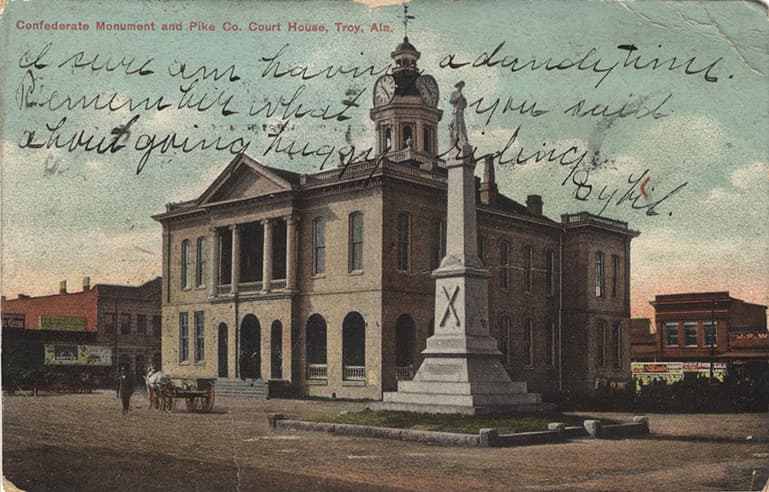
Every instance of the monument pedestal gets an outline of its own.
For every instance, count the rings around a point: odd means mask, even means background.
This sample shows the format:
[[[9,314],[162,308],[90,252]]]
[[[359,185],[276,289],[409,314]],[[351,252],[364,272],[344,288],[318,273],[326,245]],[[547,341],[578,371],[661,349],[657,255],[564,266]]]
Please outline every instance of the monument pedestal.
[[[490,273],[484,269],[477,256],[474,175],[475,164],[468,158],[448,161],[448,205],[447,230],[452,232],[447,241],[447,255],[432,275],[435,280],[435,335],[428,338],[422,363],[412,381],[398,381],[398,392],[384,392],[383,401],[370,405],[375,410],[401,410],[432,413],[456,413],[468,415],[494,414],[515,411],[538,411],[542,409],[541,394],[527,393],[526,382],[512,382],[501,363],[496,340],[490,336],[488,321],[488,296],[487,289]]]

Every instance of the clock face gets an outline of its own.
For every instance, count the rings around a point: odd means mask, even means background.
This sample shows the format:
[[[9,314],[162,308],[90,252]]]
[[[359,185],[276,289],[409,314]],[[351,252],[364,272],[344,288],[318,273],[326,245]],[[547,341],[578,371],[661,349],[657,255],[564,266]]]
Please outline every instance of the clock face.
[[[439,98],[439,91],[438,86],[434,78],[429,75],[422,75],[417,78],[416,83],[417,90],[418,90],[421,97],[425,104],[435,107],[437,106]]]
[[[377,106],[386,104],[390,102],[395,94],[396,84],[394,77],[390,75],[384,75],[377,80],[374,87],[374,105]]]

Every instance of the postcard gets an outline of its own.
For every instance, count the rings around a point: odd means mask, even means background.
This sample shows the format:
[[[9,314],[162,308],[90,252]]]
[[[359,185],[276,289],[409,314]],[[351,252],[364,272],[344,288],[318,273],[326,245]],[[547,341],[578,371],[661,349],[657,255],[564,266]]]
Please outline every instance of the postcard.
[[[440,1],[205,1],[156,2],[11,0],[0,8],[0,126],[3,328],[60,333],[38,339],[41,363],[50,368],[92,367],[111,390],[121,369],[142,379],[156,369],[187,380],[183,398],[191,410],[209,405],[220,424],[204,437],[188,434],[194,424],[149,411],[166,400],[134,395],[135,413],[168,429],[168,446],[210,446],[211,460],[205,464],[226,489],[259,489],[232,470],[263,459],[273,464],[261,487],[293,489],[312,485],[325,489],[470,487],[471,473],[411,479],[414,456],[379,467],[379,458],[344,459],[349,474],[330,458],[357,454],[338,441],[305,443],[324,465],[303,462],[301,442],[253,437],[245,420],[227,421],[208,393],[214,382],[221,399],[242,382],[259,381],[265,394],[344,405],[388,401],[388,394],[431,375],[442,382],[468,367],[428,361],[447,346],[429,339],[453,333],[489,338],[509,380],[522,382],[536,404],[615,385],[631,376],[631,319],[653,319],[665,295],[719,293],[721,301],[710,300],[693,327],[675,325],[675,344],[699,346],[698,371],[713,378],[714,346],[722,346],[716,320],[728,299],[759,306],[755,319],[765,332],[769,269],[769,27],[766,6],[754,1]],[[113,397],[82,411],[115,442],[101,445],[76,418],[79,402],[62,400],[74,441],[63,443],[55,399],[4,400],[4,474],[23,490],[95,489],[125,475],[127,487],[144,489],[140,458],[131,458],[133,472],[118,465],[121,446],[138,453],[134,440],[159,443],[138,421],[121,420]],[[18,428],[27,404],[40,434],[28,442],[38,467],[25,464]],[[202,459],[196,451],[175,452],[170,469],[182,472]],[[197,468],[198,489],[219,488]],[[157,485],[172,491],[186,482],[165,477]],[[238,400],[229,412],[248,416],[247,400]],[[477,488],[514,488],[483,477]],[[382,478],[400,467],[408,471],[402,482]],[[430,458],[438,468],[455,466],[454,458]],[[360,456],[387,456],[387,444]],[[57,478],[38,473],[47,460]],[[522,483],[548,485],[523,473]],[[165,455],[155,448],[146,451],[162,463]],[[723,381],[728,360],[714,369]],[[107,402],[115,408],[110,416],[99,413]],[[463,161],[464,179],[451,173]],[[589,486],[598,489],[614,486],[598,480]],[[512,477],[495,468],[493,477]]]

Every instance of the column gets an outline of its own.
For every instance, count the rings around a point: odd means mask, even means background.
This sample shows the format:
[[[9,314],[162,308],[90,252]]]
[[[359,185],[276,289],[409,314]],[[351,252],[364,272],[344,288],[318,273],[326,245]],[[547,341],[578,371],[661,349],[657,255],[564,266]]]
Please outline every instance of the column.
[[[264,228],[263,239],[263,264],[262,287],[262,292],[265,293],[270,292],[271,288],[272,276],[273,251],[272,248],[273,244],[272,237],[272,222],[268,219],[266,219],[261,222]]]
[[[219,243],[219,235],[217,229],[212,226],[209,230],[210,257],[209,259],[210,263],[209,268],[209,297],[215,297],[217,294],[217,287],[219,283],[219,262],[220,264],[219,251],[220,246]]]
[[[231,286],[230,293],[234,295],[238,295],[238,285],[240,281],[240,232],[237,225],[235,224],[229,226],[232,233],[232,247],[231,270]]]
[[[297,253],[296,230],[298,219],[293,216],[287,216],[285,219],[287,223],[286,234],[286,290],[291,291],[296,290],[296,269]]]

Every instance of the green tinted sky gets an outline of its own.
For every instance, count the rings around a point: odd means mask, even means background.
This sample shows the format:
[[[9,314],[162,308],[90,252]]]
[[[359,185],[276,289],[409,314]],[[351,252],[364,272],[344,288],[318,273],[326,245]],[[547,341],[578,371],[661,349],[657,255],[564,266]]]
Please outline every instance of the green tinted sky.
[[[250,141],[248,153],[265,164],[300,171],[318,170],[323,159],[264,154],[269,142],[266,129],[281,117],[247,116],[250,106],[289,97],[306,84],[298,101],[307,109],[329,107],[338,112],[348,92],[365,91],[344,122],[292,118],[284,134],[284,143],[295,139],[313,149],[323,146],[367,148],[375,143],[368,113],[375,76],[299,79],[264,76],[266,61],[288,43],[280,58],[281,67],[306,66],[309,73],[331,66],[383,68],[403,35],[400,6],[376,8],[349,2],[193,2],[10,2],[1,16],[3,70],[0,76],[2,159],[2,290],[5,295],[51,293],[62,278],[77,285],[81,276],[91,276],[94,282],[137,283],[161,273],[160,228],[149,216],[162,211],[166,202],[194,198],[232,158],[224,150],[153,155],[139,175],[135,174],[141,153],[131,149],[141,134],[164,136],[175,132],[192,140],[220,135],[226,141],[241,137]],[[573,146],[599,158],[579,171],[595,187],[587,202],[576,200],[573,182],[561,185],[569,169],[547,162],[498,167],[499,189],[520,202],[531,192],[543,195],[546,214],[557,219],[560,214],[585,210],[597,213],[607,204],[596,199],[604,185],[607,195],[619,187],[615,200],[629,187],[627,180],[648,170],[649,201],[658,200],[684,183],[688,184],[656,208],[660,215],[650,216],[626,203],[608,205],[602,214],[626,221],[642,235],[633,242],[632,279],[634,314],[649,315],[647,301],[657,293],[726,289],[738,297],[765,304],[769,274],[768,168],[769,158],[769,27],[765,8],[754,2],[583,2],[563,1],[455,2],[417,1],[410,4],[409,38],[422,53],[419,66],[436,77],[442,91],[440,107],[450,112],[447,96],[461,78],[469,103],[484,97],[483,108],[500,97],[499,107],[487,125],[488,114],[466,114],[471,141],[483,153],[501,149],[519,125],[519,138],[507,154]],[[113,154],[21,149],[25,130],[37,130],[37,140],[46,140],[45,127],[68,117],[61,134],[68,137],[81,129],[100,138],[139,113],[126,149]],[[74,110],[70,112],[19,106],[19,93],[27,93],[27,101],[43,101],[52,91],[73,96],[119,93],[122,98],[162,97],[174,106],[159,112]],[[182,62],[192,71],[202,65],[224,69],[234,64],[239,81],[201,80],[194,90],[231,99],[232,116],[176,108],[181,81],[169,75]],[[504,42],[495,59],[519,57],[519,66],[531,60],[578,60],[595,49],[583,65],[603,68],[618,63],[600,84],[601,75],[587,70],[518,70],[501,67],[440,68],[440,60],[453,53],[455,62],[471,62]],[[150,57],[153,74],[144,77],[58,65],[82,50],[84,58],[136,59],[135,68]],[[585,98],[585,109],[604,103],[614,110],[626,103],[652,108],[664,102],[660,118],[576,117],[563,112]],[[693,58],[691,72],[714,64],[708,75],[719,79],[708,83],[702,73],[684,75],[685,65],[675,70],[623,68],[627,52],[618,45],[635,45],[640,65],[675,57],[679,64]],[[33,31],[17,28],[17,22],[88,22],[88,32]],[[96,21],[111,23],[155,22],[158,32],[96,32]],[[19,65],[25,52],[36,55],[50,42],[44,68],[27,73]],[[508,99],[548,111],[537,117],[502,110]],[[326,25],[327,33],[288,32],[288,22]],[[281,24],[281,32],[248,32],[248,23]],[[363,34],[336,33],[335,22],[363,26]],[[215,25],[215,32],[188,31],[191,20]],[[373,22],[393,25],[394,33],[368,33]],[[161,23],[183,22],[184,32],[160,32]],[[222,32],[225,20],[240,25],[242,32]],[[439,141],[446,147],[448,117],[443,118]]]

